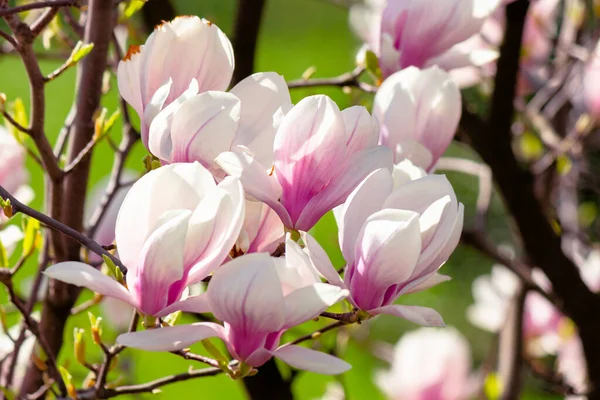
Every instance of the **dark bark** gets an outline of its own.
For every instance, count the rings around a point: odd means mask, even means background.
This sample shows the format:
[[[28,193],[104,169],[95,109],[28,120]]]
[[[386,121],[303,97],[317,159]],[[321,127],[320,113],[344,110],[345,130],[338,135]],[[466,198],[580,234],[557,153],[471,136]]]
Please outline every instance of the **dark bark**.
[[[285,381],[281,376],[274,360],[272,359],[259,368],[259,372],[254,376],[242,379],[250,399],[255,400],[292,400],[291,381]]]
[[[233,46],[235,57],[235,68],[232,81],[232,86],[253,73],[254,69],[256,49],[261,22],[262,14],[265,6],[266,0],[238,0],[238,5],[233,40]]]
[[[176,17],[176,10],[169,0],[150,0],[141,8],[141,14],[145,29],[148,33],[152,32],[155,26],[160,24],[164,21],[170,21]]]
[[[72,133],[69,139],[68,162],[73,161],[93,138],[94,132],[94,115],[100,103],[103,74],[107,64],[108,49],[116,16],[113,2],[108,0],[90,0],[84,38],[85,43],[94,43],[94,49],[79,63],[77,83],[78,90],[75,106],[77,110]],[[48,343],[51,351],[57,356],[63,344],[64,329],[67,319],[80,291],[78,288],[56,281],[50,281],[43,308],[40,324],[40,328]],[[79,232],[83,232],[83,215],[92,151],[64,178],[61,205],[62,210],[54,209],[51,216]],[[43,384],[41,372],[32,364],[28,370],[21,388],[21,395],[34,392]],[[64,238],[64,249],[56,255],[57,261],[80,260],[80,244],[72,239]]]
[[[535,194],[533,176],[519,164],[511,148],[511,129],[514,113],[513,100],[515,96],[519,65],[523,28],[529,5],[529,0],[519,0],[506,7],[507,27],[499,58],[491,110],[488,121],[483,121],[465,110],[461,123],[462,128],[466,131],[474,148],[491,168],[496,183],[503,197],[508,210],[513,217],[520,232],[525,250],[532,263],[543,270],[552,283],[554,292],[562,302],[559,306],[571,317],[578,327],[585,351],[589,378],[591,385],[590,399],[600,399],[600,340],[600,322],[597,311],[600,307],[600,298],[591,292],[582,280],[575,265],[562,251],[560,238],[553,229],[548,218]]]

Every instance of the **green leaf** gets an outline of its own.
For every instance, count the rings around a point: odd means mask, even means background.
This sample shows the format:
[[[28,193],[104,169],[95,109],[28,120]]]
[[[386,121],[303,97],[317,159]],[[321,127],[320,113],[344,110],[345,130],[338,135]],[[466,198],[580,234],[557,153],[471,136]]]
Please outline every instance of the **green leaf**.
[[[520,149],[523,155],[526,160],[537,160],[542,156],[544,151],[544,147],[542,143],[538,137],[534,134],[528,131],[526,131],[520,136],[519,141]]]
[[[9,263],[8,254],[6,249],[2,242],[0,240],[0,266],[1,268],[5,268],[8,267]]]
[[[119,267],[118,268],[112,259],[105,254],[103,254],[102,257],[112,275],[113,275],[118,282],[123,283],[124,281],[124,276],[122,272]]]
[[[5,400],[15,400],[17,397],[16,393],[12,390],[0,385],[0,391],[3,393]]]
[[[69,62],[72,66],[78,62],[84,57],[91,52],[94,46],[94,44],[93,43],[85,44],[84,45],[82,41],[78,41],[69,58]]]
[[[107,119],[102,128],[101,138],[100,139],[104,138],[110,131],[113,127],[117,119],[120,115],[120,110],[117,109],[116,111],[112,113],[110,117]]]
[[[573,164],[571,160],[568,156],[564,155],[561,155],[556,158],[556,164],[557,172],[561,175],[566,175],[571,169],[573,165]]]
[[[374,79],[376,81],[380,81],[382,78],[382,74],[381,70],[379,66],[379,62],[378,58],[376,54],[370,50],[365,51],[365,68]]]
[[[22,254],[25,258],[31,255],[35,249],[40,229],[40,225],[39,221],[33,218],[28,218],[26,223],[25,230],[25,234],[23,242],[23,249]]]
[[[162,320],[166,323],[171,326],[174,326],[177,322],[181,315],[182,314],[181,311],[177,311],[175,312],[170,314]]]
[[[131,18],[134,14],[142,8],[146,1],[147,0],[141,1],[143,0],[131,0],[127,5],[124,11],[123,12],[123,19],[127,19]]]
[[[491,373],[487,375],[484,384],[484,392],[487,399],[491,400],[495,400],[499,399],[502,393],[502,383],[500,377],[495,373]]]
[[[28,119],[28,115],[23,101],[21,98],[16,98],[15,100],[9,103],[7,110],[12,116],[15,121],[21,126],[26,127],[29,125]],[[9,123],[5,122],[8,129],[19,143],[23,144],[28,136]]]
[[[583,202],[579,205],[578,210],[578,218],[579,222],[583,228],[589,228],[593,224],[596,219],[598,215],[598,208],[596,203],[588,201],[589,202]]]

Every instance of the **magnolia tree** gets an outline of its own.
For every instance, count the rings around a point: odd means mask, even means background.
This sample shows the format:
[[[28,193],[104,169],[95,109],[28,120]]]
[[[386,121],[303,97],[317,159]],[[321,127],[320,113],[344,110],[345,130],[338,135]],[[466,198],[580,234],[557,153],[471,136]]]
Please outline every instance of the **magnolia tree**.
[[[350,327],[361,323],[366,330],[382,313],[427,327],[405,334],[398,343],[366,343],[373,353],[391,365],[368,375],[389,399],[520,398],[528,374],[558,395],[600,398],[600,253],[595,249],[596,225],[577,210],[590,210],[589,192],[598,189],[590,170],[598,144],[595,120],[600,117],[600,62],[595,49],[600,29],[592,2],[548,0],[377,0],[348,4],[350,27],[364,43],[356,57],[356,68],[340,76],[286,81],[277,71],[253,72],[254,52],[265,0],[240,0],[233,45],[218,25],[196,16],[176,16],[169,1],[54,0],[13,4],[0,0],[2,52],[19,55],[30,83],[29,109],[18,99],[0,98],[0,106],[8,130],[0,130],[0,280],[6,290],[0,341],[0,385],[4,399],[102,399],[136,393],[154,393],[166,384],[224,374],[243,381],[251,398],[293,398],[291,388],[297,369],[338,376],[353,368],[336,346],[318,345],[323,334],[365,342]],[[474,325],[498,335],[499,341],[483,364],[473,364],[468,341],[432,308],[398,301],[408,294],[426,290],[452,278],[438,272],[461,241],[497,263],[490,273],[473,281],[473,304],[464,312]],[[195,364],[186,372],[165,369],[155,381],[116,380],[119,353],[128,352],[170,352]],[[55,144],[46,133],[46,86],[70,68],[77,68],[76,99]],[[511,249],[489,239],[486,218],[494,181],[505,205],[504,214],[514,228]],[[478,176],[479,196],[471,221],[463,226],[464,207],[442,170]],[[311,231],[330,210],[334,214],[344,266],[337,268]],[[104,141],[115,151],[110,178],[88,192],[93,152]],[[290,89],[339,87],[369,103],[341,109],[330,97],[319,93],[291,102]],[[53,36],[59,38],[63,64],[46,76],[38,63]],[[34,194],[24,162],[29,157],[42,168],[46,190]],[[90,322],[75,329],[72,349],[62,346],[70,316],[88,311]],[[120,96],[120,111],[110,115],[101,105],[113,78]],[[125,170],[125,162],[135,146],[143,146],[146,157],[138,172]],[[459,158],[444,156],[454,138],[479,157]],[[59,357],[69,351],[88,373],[81,381]],[[152,32],[146,38],[133,30],[132,16],[137,10]],[[345,398],[353,394],[332,383],[323,398]],[[32,283],[24,289],[15,285],[28,268],[34,271]],[[104,323],[120,331],[114,341],[103,334]],[[34,196],[45,200],[41,211],[28,206]],[[90,357],[86,345],[98,348],[102,358]],[[122,134],[110,130],[119,118],[123,124]],[[281,374],[282,364],[294,372]]]

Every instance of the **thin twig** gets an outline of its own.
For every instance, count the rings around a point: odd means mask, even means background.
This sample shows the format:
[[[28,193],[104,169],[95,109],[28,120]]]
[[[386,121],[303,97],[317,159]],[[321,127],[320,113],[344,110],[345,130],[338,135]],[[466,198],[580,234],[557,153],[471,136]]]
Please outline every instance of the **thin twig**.
[[[31,131],[29,128],[25,127],[16,121],[7,111],[3,109],[2,114],[7,121],[18,130],[28,135],[31,135]]]
[[[79,0],[50,0],[48,1],[41,1],[10,8],[0,9],[0,17],[2,17],[19,13],[36,9],[51,7],[75,7],[80,8]]]
[[[373,93],[377,91],[377,87],[359,81],[359,77],[365,72],[365,68],[358,66],[353,71],[345,73],[336,77],[328,78],[300,79],[288,82],[289,89],[327,86],[348,87],[356,87],[366,92]]]
[[[65,175],[67,175],[75,169],[78,165],[93,149],[97,142],[95,138],[90,141],[68,165],[63,170]]]
[[[96,254],[101,257],[106,255],[125,275],[127,270],[120,260],[115,257],[109,252],[104,249],[101,245],[77,231],[62,223],[46,215],[23,204],[16,199],[1,186],[0,187],[0,197],[10,201],[14,214],[21,212],[41,222],[47,226],[70,237]]]
[[[326,332],[337,328],[346,325],[347,323],[343,321],[340,321],[333,323],[322,328],[310,334],[305,335],[298,338],[287,344],[293,345],[298,344],[305,341],[319,338],[322,334]]]
[[[527,292],[527,288],[521,284],[511,302],[506,322],[500,333],[499,350],[499,373],[503,383],[503,387],[501,399],[506,400],[518,399],[521,390],[522,380],[523,352],[523,317]]]

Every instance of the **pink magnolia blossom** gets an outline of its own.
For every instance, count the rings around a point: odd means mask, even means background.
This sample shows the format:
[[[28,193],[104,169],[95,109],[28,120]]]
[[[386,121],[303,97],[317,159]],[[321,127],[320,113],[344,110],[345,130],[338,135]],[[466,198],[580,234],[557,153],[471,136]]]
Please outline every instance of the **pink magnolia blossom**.
[[[223,325],[205,322],[148,330],[119,336],[117,342],[123,345],[154,351],[171,351],[185,348],[198,341],[211,337],[219,337],[224,341],[232,357],[252,367],[259,367],[274,356],[295,367],[325,374],[336,374],[344,372],[350,368],[348,364],[337,358],[317,351],[294,345],[279,346],[280,338],[286,330],[313,318],[347,295],[347,291],[331,285],[321,283],[317,273],[305,254],[297,244],[289,240],[285,260],[273,258],[263,253],[243,255],[220,267],[213,276],[206,292],[202,295],[182,302],[184,311],[212,312],[218,320],[223,321]]]
[[[587,375],[587,369],[584,350],[580,337],[574,333],[559,349],[557,357],[557,372],[561,374],[567,384],[582,395],[570,395],[565,398],[569,400],[584,400],[588,398],[584,394],[589,391],[589,385]]]
[[[435,65],[447,70],[477,64],[490,62],[497,55],[484,48],[483,52],[473,51],[469,52],[463,43],[478,33],[487,17],[495,10],[499,2],[495,0],[450,0],[441,2],[434,0],[382,0],[378,1],[369,1],[365,4],[352,7],[350,14],[350,22],[356,32],[379,57],[382,71],[385,77],[410,66],[422,68]]]
[[[373,315],[385,313],[401,317],[423,325],[444,325],[441,316],[431,308],[393,304],[401,295],[423,290],[450,278],[436,273],[458,244],[463,222],[463,205],[458,202],[450,184],[443,175],[431,175],[407,182],[394,189],[394,179],[388,170],[381,169],[372,173],[355,189],[341,209],[335,213],[339,228],[340,246],[347,265],[342,283],[322,248],[309,235],[305,235],[305,241],[313,262],[330,283],[349,289],[350,293],[349,300],[354,306]]]
[[[239,147],[238,151],[222,153],[216,160],[223,170],[233,176],[240,177],[247,194],[269,205],[280,217],[287,228],[307,231],[326,213],[343,202],[349,194],[369,173],[378,168],[392,168],[391,152],[383,146],[377,146],[378,124],[363,107],[352,107],[341,111],[328,96],[318,95],[304,98],[285,116],[276,134],[274,144],[273,165],[263,165],[249,152]]]
[[[476,392],[478,385],[476,376],[471,374],[471,358],[469,345],[466,339],[452,326],[442,329],[423,328],[404,334],[394,348],[393,361],[389,370],[385,371],[379,371],[376,376],[376,383],[390,400],[463,400],[470,399]]]
[[[381,126],[379,143],[394,150],[396,163],[407,157],[424,169],[431,169],[449,145],[457,129],[461,113],[461,97],[459,89],[447,73],[436,67],[420,70],[414,67],[409,67],[392,75],[384,81],[378,90],[374,100],[373,114],[379,121]]]
[[[222,263],[235,243],[243,223],[244,199],[241,183],[235,178],[227,178],[217,185],[211,173],[198,163],[174,164],[151,171],[134,184],[127,195],[119,212],[116,224],[116,242],[120,258],[128,270],[126,277],[127,288],[88,265],[77,262],[60,263],[49,268],[45,272],[49,277],[80,286],[84,286],[96,292],[122,300],[148,315],[163,316],[175,310],[173,306],[185,293],[184,289],[191,284],[199,282]]]
[[[475,303],[467,309],[467,317],[474,325],[491,332],[499,332],[506,322],[511,300],[516,294],[519,281],[517,277],[503,265],[494,265],[490,275],[479,276],[473,283],[472,291]],[[546,354],[555,354],[560,347],[562,340],[560,333],[561,327],[566,321],[566,317],[550,302],[540,294],[535,292],[529,292],[525,300],[523,319],[523,334],[526,341],[528,351],[535,356],[542,356]],[[547,278],[538,270],[534,270],[534,279],[543,287],[548,287]]]
[[[600,44],[599,44],[585,67],[583,79],[583,94],[584,104],[589,114],[597,120],[600,120]]]
[[[218,170],[213,160],[222,152],[229,151],[239,146],[243,146],[251,151],[262,165],[271,165],[273,161],[273,143],[276,131],[282,117],[292,106],[289,92],[285,80],[275,72],[253,74],[239,83],[229,92],[208,91],[190,97],[181,102],[175,102],[163,109],[154,119],[149,132],[149,150],[165,163],[198,161],[213,171]]]
[[[32,190],[27,184],[29,179],[29,175],[25,167],[25,160],[26,154],[25,149],[12,135],[12,134],[2,127],[0,127],[0,185],[21,202],[26,203],[30,202],[33,198],[34,194]],[[6,219],[3,213],[0,213],[0,223],[5,222]]]
[[[132,47],[123,61],[119,63],[117,76],[120,95],[140,114],[142,127],[141,131],[143,144],[148,146],[148,130],[152,121],[159,111],[174,102],[179,102],[200,92],[212,90],[226,90],[232,77],[234,66],[233,50],[227,37],[217,26],[206,20],[193,16],[180,16],[169,22],[158,25],[143,46]]]

